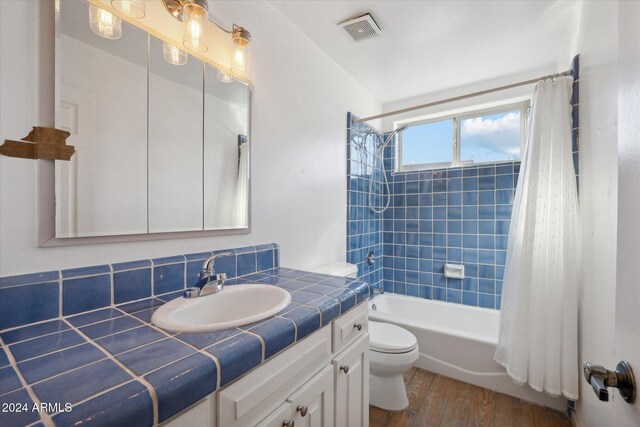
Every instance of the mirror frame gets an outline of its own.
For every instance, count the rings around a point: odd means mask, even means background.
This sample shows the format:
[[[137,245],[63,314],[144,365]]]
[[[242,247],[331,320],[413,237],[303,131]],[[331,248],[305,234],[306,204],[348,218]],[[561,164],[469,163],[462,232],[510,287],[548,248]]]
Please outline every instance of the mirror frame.
[[[55,174],[55,160],[37,160],[37,247],[77,246],[78,245],[161,240],[250,234],[252,230],[253,159],[250,154],[249,164],[248,201],[248,219],[246,228],[149,233],[120,235],[62,238],[56,237]],[[39,126],[54,127],[56,106],[56,61],[55,57],[56,47],[56,29],[55,2],[38,2],[36,25],[37,29],[37,37],[40,47],[39,57],[37,63],[38,82],[36,99],[37,105],[36,120]],[[247,134],[250,152],[252,151],[252,125],[253,83],[239,78],[242,83],[246,84],[249,91],[249,100]],[[217,64],[207,63],[217,69]]]

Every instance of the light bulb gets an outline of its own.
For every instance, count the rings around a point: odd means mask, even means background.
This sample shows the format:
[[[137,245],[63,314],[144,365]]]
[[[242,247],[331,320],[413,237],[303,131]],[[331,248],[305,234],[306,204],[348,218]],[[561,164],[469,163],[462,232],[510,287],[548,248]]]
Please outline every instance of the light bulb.
[[[175,46],[164,41],[163,46],[163,56],[166,62],[175,65],[185,65],[188,61],[188,55],[185,51],[181,50]]]
[[[232,54],[231,66],[231,70],[235,72],[244,73],[246,66],[246,51],[245,46],[235,45]]]
[[[186,3],[183,8],[183,21],[185,25],[184,31],[183,42],[184,46],[197,52],[205,52],[209,49],[206,44],[206,30],[208,19],[208,11],[200,5],[193,3]]]
[[[220,82],[227,83],[231,83],[234,81],[233,80],[232,76],[225,72],[221,70],[219,70],[217,74],[217,77]]]
[[[90,5],[89,9],[90,27],[94,33],[104,38],[111,39],[118,39],[122,36],[121,20],[109,12],[93,5]]]
[[[247,30],[241,27],[234,26],[232,34],[232,39],[234,44],[231,55],[230,66],[231,72],[235,74],[248,75],[251,43],[251,35]]]
[[[114,8],[120,12],[131,18],[140,19],[145,17],[145,4],[144,0],[112,0],[111,4]]]

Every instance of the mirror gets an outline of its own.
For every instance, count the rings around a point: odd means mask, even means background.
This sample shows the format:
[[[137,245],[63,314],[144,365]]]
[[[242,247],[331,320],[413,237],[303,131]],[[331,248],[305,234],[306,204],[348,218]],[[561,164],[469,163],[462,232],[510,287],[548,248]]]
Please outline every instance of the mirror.
[[[76,153],[69,162],[56,161],[55,173],[56,211],[56,238],[87,237],[212,230],[247,230],[249,226],[249,162],[251,91],[249,85],[234,79],[225,83],[218,78],[219,70],[190,55],[185,65],[172,65],[163,58],[163,41],[126,22],[121,22],[121,38],[106,39],[93,32],[89,24],[89,4],[83,1],[62,0],[56,24],[56,127],[71,132],[68,143],[76,147]]]
[[[190,55],[186,64],[178,66],[167,63],[163,58],[162,49],[163,42],[153,37],[150,39],[149,60],[149,144],[148,148],[149,186],[149,231],[153,233],[158,232],[203,230],[203,63]]]
[[[222,229],[232,227],[241,227],[248,222],[248,191],[249,173],[248,124],[250,97],[245,85],[236,81],[229,83],[220,82],[217,77],[218,71],[213,67],[206,65],[205,74],[205,82],[204,173],[204,229],[209,230]]]
[[[71,132],[68,142],[77,149],[70,162],[56,161],[56,237],[76,237],[147,233],[147,50],[148,38],[146,33],[123,22],[122,37],[116,40],[108,40],[94,34],[89,26],[89,12],[86,3],[62,1],[56,42],[56,127]]]

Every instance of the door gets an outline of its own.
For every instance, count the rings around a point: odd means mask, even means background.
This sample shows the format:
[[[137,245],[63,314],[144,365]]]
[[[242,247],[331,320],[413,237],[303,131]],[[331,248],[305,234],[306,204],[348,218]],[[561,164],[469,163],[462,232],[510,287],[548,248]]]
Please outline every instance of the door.
[[[366,334],[341,353],[333,361],[335,380],[335,427],[359,427],[368,425],[369,411],[369,363],[368,359],[369,335]]]
[[[292,419],[292,410],[291,403],[285,402],[270,414],[267,417],[257,424],[257,427],[292,427],[296,425]]]
[[[333,388],[333,370],[331,366],[327,366],[319,373],[306,383],[299,389],[288,399],[291,403],[291,407],[294,412],[294,421],[296,427],[328,427],[332,425],[333,417],[333,401],[334,397]]]
[[[640,225],[638,221],[640,209],[640,120],[640,55],[638,44],[638,27],[640,23],[640,2],[619,2],[619,37],[618,144],[618,221],[617,256],[616,311],[614,354],[617,361],[626,360],[635,372],[636,390],[635,402],[630,404],[623,400],[617,390],[613,391],[612,427],[640,426],[640,398],[637,388],[640,377],[640,280],[637,270],[640,259]]]

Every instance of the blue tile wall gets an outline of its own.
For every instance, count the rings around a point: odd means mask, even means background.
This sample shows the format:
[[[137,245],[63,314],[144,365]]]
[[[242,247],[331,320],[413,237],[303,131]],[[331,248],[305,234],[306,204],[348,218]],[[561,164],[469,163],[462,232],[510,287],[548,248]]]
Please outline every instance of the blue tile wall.
[[[372,170],[373,137],[368,142],[363,136],[376,130],[366,125],[352,123],[354,116],[348,115],[348,186],[347,260],[358,264],[360,277],[372,284],[379,284],[379,275],[371,281],[372,270],[363,264],[367,251],[380,249],[379,235],[382,239],[382,282],[385,291],[488,308],[500,309],[511,210],[521,162],[504,162],[452,168],[409,172],[394,172],[396,165],[396,148],[394,140],[384,149],[384,158],[389,184],[389,194],[384,185],[374,185],[377,203],[383,197],[390,196],[390,207],[380,216],[368,209],[367,192],[372,172],[375,184],[380,184],[379,169]],[[579,57],[575,56],[570,64],[574,79],[572,102],[573,110],[572,143],[575,169],[578,178],[579,118]],[[466,277],[462,280],[444,278],[444,263],[464,264]],[[376,265],[375,274],[380,271]]]
[[[56,271],[41,272],[0,278],[0,330],[112,306],[118,304],[139,300],[153,296],[162,300],[172,298],[174,292],[179,292],[195,283],[204,260],[215,253],[230,252],[228,256],[221,257],[216,260],[216,272],[226,273],[229,278],[274,268],[279,266],[279,248],[277,244],[262,245],[225,250],[109,264]],[[96,311],[88,316],[98,315],[103,311]]]
[[[357,124],[352,121],[357,118],[349,112],[347,118],[347,187],[348,204],[347,209],[347,262],[357,265],[359,278],[374,286],[382,286],[383,272],[382,266],[383,262],[382,214],[374,212],[369,206],[369,186],[373,187],[371,202],[379,210],[380,205],[386,202],[383,198],[383,179],[380,155],[375,156],[375,150],[379,143],[381,136],[379,132],[365,123]],[[376,258],[374,265],[369,265],[366,261],[366,257],[372,251]]]

